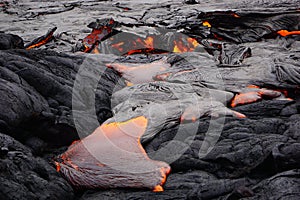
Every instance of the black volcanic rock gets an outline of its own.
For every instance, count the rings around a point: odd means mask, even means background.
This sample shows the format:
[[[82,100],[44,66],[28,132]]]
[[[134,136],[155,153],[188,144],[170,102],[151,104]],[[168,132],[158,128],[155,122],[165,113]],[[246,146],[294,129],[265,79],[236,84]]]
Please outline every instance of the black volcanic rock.
[[[5,34],[0,32],[0,50],[13,49],[23,49],[24,47],[24,43],[22,38],[16,35],[12,34]]]
[[[78,69],[87,62],[96,65],[97,63],[96,59],[88,61],[82,56],[74,56],[47,51],[25,50],[7,50],[0,52],[0,65],[1,89],[3,96],[0,101],[2,110],[0,127],[2,132],[13,136],[24,141],[27,138],[35,135],[47,141],[47,142],[57,146],[69,144],[73,141],[78,138],[74,123],[72,116],[72,89]],[[100,122],[102,122],[106,119],[111,116],[110,107],[110,96],[113,90],[117,88],[116,83],[119,77],[116,73],[107,68],[103,65],[99,67],[112,75],[108,77],[107,75],[102,76],[105,84],[99,84],[96,94],[98,103],[96,107],[96,112]],[[87,99],[78,99],[83,107],[85,104]],[[99,124],[95,124],[90,126],[90,131],[94,130]],[[23,130],[27,130],[28,134],[24,134]],[[23,133],[18,134],[19,130]],[[96,76],[91,73],[91,76]],[[79,108],[84,110],[84,107]]]
[[[252,190],[255,195],[255,196],[248,198],[244,198],[248,200],[263,199],[278,199],[276,198],[284,199],[295,200],[299,199],[300,194],[299,187],[300,189],[299,169],[295,169],[277,174],[261,182],[253,187]]]
[[[140,191],[133,190],[129,191],[118,190],[98,191],[91,191],[87,192],[82,196],[81,200],[108,199],[150,199],[211,199],[216,197],[221,196],[231,191],[240,186],[247,186],[251,181],[243,178],[239,179],[218,179],[213,175],[209,173],[203,171],[195,170],[195,171],[180,173],[175,173],[170,175],[167,182],[165,186],[166,191],[161,193],[155,193]]]
[[[171,1],[163,0],[158,3],[139,1],[124,1],[114,4],[110,1],[51,1],[21,0],[0,3],[0,16],[3,21],[1,30],[20,35],[26,43],[40,36],[50,27],[57,26],[57,33],[52,41],[36,50],[23,50],[23,40],[16,35],[0,33],[0,111],[0,149],[0,199],[156,199],[267,199],[299,199],[300,137],[299,74],[299,35],[282,37],[276,32],[282,29],[289,31],[299,30],[299,0],[275,0],[271,1],[253,0],[234,1],[230,0],[216,1]],[[161,193],[143,190],[123,189],[84,191],[82,196],[67,183],[44,158],[58,155],[64,151],[70,143],[89,134],[102,123],[113,116],[120,120],[144,113],[154,119],[149,130],[142,140],[142,144],[150,158],[168,162],[173,169],[164,186],[165,191]],[[115,27],[126,34],[143,36],[161,31],[165,33],[170,32],[182,33],[194,38],[201,44],[195,51],[168,57],[171,75],[164,82],[158,77],[153,77],[158,82],[139,84],[128,88],[116,70],[106,68],[105,64],[116,61],[120,63],[150,63],[160,59],[165,55],[136,55],[128,56],[72,54],[75,44],[91,32],[85,26],[97,18],[112,18],[121,26]],[[282,91],[295,100],[289,100],[281,96],[275,99],[265,98],[251,104],[242,105],[230,109],[245,114],[247,118],[235,118],[229,108],[231,98],[250,84]],[[193,116],[179,125],[183,113],[186,107],[197,116],[193,123]],[[208,88],[221,91],[213,102],[204,91]],[[201,96],[200,113],[194,102],[187,100],[194,94]],[[185,99],[180,109],[176,104],[176,95],[172,94],[171,89]],[[126,102],[131,90],[135,91],[130,101]],[[225,95],[225,101],[220,102],[219,95]],[[192,86],[192,90],[188,90],[186,85]],[[207,150],[212,143],[214,148]]]
[[[41,158],[33,156],[30,149],[11,137],[0,133],[0,182],[0,199],[14,200],[17,199],[73,199],[74,195],[73,189],[71,187],[55,170],[48,162]]]
[[[156,194],[149,191],[117,189],[99,192],[86,192],[82,198],[87,199],[100,198],[115,198],[120,194],[123,199],[143,197],[148,199],[158,197],[163,199],[176,198],[197,198],[208,199],[220,197],[229,198],[255,196],[254,188],[258,181],[267,181],[269,177],[274,176],[278,173],[299,167],[299,141],[297,125],[300,120],[298,114],[296,102],[282,99],[269,99],[251,104],[238,106],[234,110],[244,114],[249,118],[239,119],[229,116],[231,111],[225,107],[234,94],[229,91],[219,91],[215,89],[208,89],[204,84],[196,83],[188,84],[180,82],[168,82],[158,81],[154,83],[146,83],[124,88],[124,81],[117,72],[106,67],[105,63],[113,62],[116,58],[118,62],[146,63],[161,59],[163,56],[146,56],[138,55],[119,57],[108,55],[94,55],[88,56],[67,54],[41,50],[6,50],[0,52],[2,90],[3,96],[1,105],[2,109],[0,125],[1,131],[26,143],[36,154],[43,155],[49,146],[59,146],[68,145],[78,138],[78,130],[83,131],[86,135],[90,133],[101,123],[115,114],[115,119],[124,120],[146,113],[151,110],[156,112],[150,112],[148,117],[154,117],[150,124],[148,132],[144,136],[143,145],[150,158],[170,162],[172,172],[165,185],[165,192]],[[198,123],[187,121],[179,126],[179,119],[187,107],[193,107],[194,103],[191,95],[197,95],[197,101],[201,102],[199,107],[202,113],[197,114]],[[171,70],[180,71],[181,65],[187,70],[201,69],[201,65],[194,65],[181,58],[172,55],[166,59],[172,64]],[[42,158],[36,158],[31,161],[23,160],[27,167],[20,170],[34,170],[28,166],[40,164],[52,170],[49,181],[58,175],[52,167]],[[207,56],[203,52],[196,54],[191,54],[193,62],[198,56],[202,57],[202,64],[217,65],[213,57]],[[95,118],[87,112],[91,107],[92,98],[88,95],[91,90],[96,93],[94,97],[96,114],[99,122],[91,122]],[[201,146],[214,141],[214,137],[218,137],[213,149],[200,158],[199,153],[205,153],[206,149]],[[283,80],[292,80],[291,88],[299,81],[293,78],[295,74],[288,73]],[[1,150],[1,155],[5,160],[11,150],[4,144]],[[226,70],[232,72],[234,68],[227,68],[223,66],[222,73],[226,74]],[[26,148],[23,154],[32,156],[31,150]],[[96,90],[93,89],[93,82],[87,81],[96,78]],[[176,101],[180,99],[183,105],[179,110]],[[16,142],[10,146],[18,149],[21,144]],[[79,123],[75,128],[74,113],[78,118]],[[294,63],[283,60],[283,64],[292,65],[294,70]],[[77,101],[76,107],[72,107],[72,97]],[[167,113],[158,112],[162,107],[167,108]],[[207,97],[213,97],[215,101],[205,102]],[[14,176],[9,176],[6,172],[7,180],[15,180]],[[7,190],[8,185],[5,189],[5,195],[14,195]],[[20,184],[28,184],[29,180],[25,179]],[[6,142],[11,137],[3,135]],[[290,61],[299,59],[295,57],[286,60]],[[78,85],[78,76],[83,82]],[[247,59],[252,59],[247,57],[243,62],[250,63]],[[72,90],[77,83],[77,90]],[[269,187],[267,182],[262,187]],[[15,183],[8,183],[10,188]],[[242,48],[241,56],[246,49]],[[283,190],[281,195],[287,195]],[[297,177],[294,172],[292,177]]]

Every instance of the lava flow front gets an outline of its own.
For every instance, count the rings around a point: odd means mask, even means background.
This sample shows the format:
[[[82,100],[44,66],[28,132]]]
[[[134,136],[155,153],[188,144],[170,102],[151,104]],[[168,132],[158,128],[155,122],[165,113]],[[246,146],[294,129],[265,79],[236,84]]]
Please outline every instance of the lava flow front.
[[[78,142],[74,143],[64,154],[60,155],[56,162],[57,170],[61,172],[66,179],[74,186],[80,188],[113,188],[120,187],[143,188],[148,188],[157,191],[163,191],[162,186],[166,180],[166,176],[170,173],[170,168],[168,164],[163,162],[151,160],[147,155],[140,142],[140,138],[146,130],[148,121],[145,117],[141,116],[124,122],[110,122],[104,124],[95,130],[92,134]]]

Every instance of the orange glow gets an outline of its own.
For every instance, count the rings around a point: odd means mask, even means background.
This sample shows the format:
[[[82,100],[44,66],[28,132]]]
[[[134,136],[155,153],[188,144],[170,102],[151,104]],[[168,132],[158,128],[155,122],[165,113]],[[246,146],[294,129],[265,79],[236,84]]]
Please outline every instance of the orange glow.
[[[199,44],[196,39],[192,38],[188,38],[187,40],[189,44],[191,44],[195,49],[198,45],[199,47]]]
[[[290,93],[286,90],[282,89],[277,89],[273,90],[281,93],[288,99],[286,100],[292,100],[290,101],[294,100],[292,98],[288,98],[289,94]]]
[[[238,105],[252,103],[262,99],[265,97],[268,98],[275,98],[285,96],[285,100],[290,100],[290,98],[286,98],[288,97],[288,91],[283,89],[271,89],[261,88],[255,85],[250,85],[246,87],[252,90],[251,91],[243,93],[238,94],[234,96],[234,97],[231,101],[231,107],[235,107]]]
[[[70,161],[71,166],[76,170],[78,171],[79,169],[77,165],[75,165]]]
[[[195,49],[199,44],[196,39],[192,38],[187,38],[187,43],[185,43],[181,40],[183,39],[176,40],[174,41],[174,45],[173,52],[176,53],[191,52],[195,50]]]
[[[166,169],[167,168],[161,168],[160,170],[161,174],[163,177],[162,182],[161,180],[161,185],[165,184],[166,180],[167,180],[167,176],[171,171],[171,169],[170,168]]]
[[[284,37],[286,36],[293,35],[300,35],[300,31],[296,30],[298,31],[289,31],[285,30],[284,30],[277,31],[278,34]]]
[[[182,117],[181,115],[180,120],[181,123],[185,121],[185,119],[183,115]]]
[[[210,28],[211,26],[211,25],[208,21],[204,21],[202,24],[202,25]]]
[[[173,52],[178,53],[187,52],[188,50],[188,48],[184,45],[182,41],[174,41],[174,47]]]
[[[125,81],[127,87],[128,86],[129,87],[135,85],[131,82],[127,81]]]
[[[32,44],[25,49],[29,50],[30,49],[39,47],[47,43],[53,39],[53,33],[55,32],[56,28],[52,29],[49,33],[47,33],[45,37],[41,37],[41,39],[39,39],[33,44]]]
[[[111,33],[112,29],[109,27],[103,27],[100,29],[93,29],[91,33],[83,39],[83,42],[82,42],[85,48],[84,52],[91,52],[92,48],[99,44],[100,41],[106,36],[110,33]],[[113,23],[113,20],[112,22],[109,23]]]
[[[154,38],[151,36],[147,36],[145,39],[139,38],[135,41],[133,41],[133,47],[137,49],[147,48],[152,49],[150,48],[154,48]]]
[[[105,165],[101,163],[97,163],[97,166],[101,167],[105,167]]]
[[[96,46],[91,52],[91,53],[96,54],[100,54],[100,52],[98,48]]]
[[[243,114],[235,111],[233,111],[234,115],[239,118],[245,118],[247,117]]]
[[[140,138],[145,133],[148,122],[147,117],[141,116],[122,122],[107,122],[103,124],[87,137],[69,147],[68,151],[61,155],[59,161],[55,162],[57,169],[61,173],[67,178],[69,182],[78,187],[82,186],[86,188],[104,188],[127,187],[134,187],[134,183],[138,183],[135,187],[140,188],[144,186],[155,191],[163,191],[162,185],[166,182],[167,175],[170,173],[170,167],[167,163],[151,160],[144,149],[140,142]],[[129,171],[115,170],[115,167],[126,164],[127,161],[132,170],[138,169],[142,173],[133,173]],[[143,169],[146,167],[145,173],[149,173],[150,168],[152,175],[150,178],[143,180]],[[112,180],[114,176],[117,177],[124,177],[121,182]],[[111,177],[107,177],[107,173],[111,173]],[[99,156],[100,159],[95,158],[95,155]]]
[[[164,185],[167,179],[167,175],[171,172],[171,169],[170,168],[166,169],[165,168],[161,168],[160,171],[162,177],[163,177],[161,182],[160,184],[155,186],[153,190],[153,192],[160,192],[164,191],[163,187],[161,186]]]
[[[154,187],[153,192],[163,192],[164,190],[162,186],[160,185],[158,185]]]
[[[158,47],[161,39],[152,35],[151,36],[147,36],[145,39],[141,38],[137,38],[136,40],[126,41],[120,41],[111,45],[112,48],[116,49],[120,52],[124,52],[125,46],[127,47],[130,46],[132,50],[130,50],[125,54],[128,55],[146,53],[166,53],[169,51],[157,49],[156,50],[155,45],[156,43]],[[194,50],[199,44],[196,39],[192,38],[187,38],[185,42],[181,38],[174,41],[173,40],[174,46],[171,52],[177,52],[177,53],[194,51]],[[109,39],[112,41],[115,39]]]
[[[78,142],[80,142],[80,140],[76,140],[72,142],[71,145],[73,145],[77,143]]]
[[[240,16],[238,14],[234,13],[232,13],[232,16],[236,18],[240,18]]]
[[[197,121],[197,117],[194,116],[190,119],[192,119],[192,122],[196,122]]]
[[[159,74],[154,77],[154,80],[161,81],[163,81],[167,79],[171,74],[170,72],[166,72],[168,73]]]
[[[48,36],[47,38],[41,41],[26,48],[28,50],[34,48],[39,47],[45,44],[49,41],[52,36]]]
[[[261,88],[259,86],[253,85],[248,85],[247,88]]]
[[[144,41],[146,45],[146,48],[154,48],[153,41],[154,41],[153,37],[149,36],[144,40]]]
[[[146,129],[148,121],[146,117],[142,116],[139,117],[135,118],[134,118],[127,121],[121,122],[114,122],[107,124],[102,125],[101,127],[104,129],[108,130],[108,132],[113,132],[113,131],[109,129],[115,129],[117,127],[124,126],[132,123],[136,125],[135,126],[141,127],[142,129]],[[138,134],[140,135],[144,134],[142,133]]]
[[[61,168],[60,164],[58,162],[54,162],[56,166],[56,171],[59,172]]]
[[[65,157],[64,158],[62,157],[60,158],[64,159],[64,162],[62,163],[66,164],[66,163],[76,170],[78,171],[79,170],[78,166],[73,163],[72,162],[69,158]],[[56,166],[57,173],[58,172],[59,172],[61,168],[61,165],[57,162],[55,162]]]
[[[132,49],[134,49],[129,51],[125,54],[129,55],[143,53],[153,53],[155,52],[154,43],[154,37],[152,36],[147,36],[145,39],[139,38],[135,41],[132,41]],[[124,45],[124,42],[123,43]]]
[[[273,90],[281,93],[286,97],[290,96],[288,95],[288,91],[284,89],[273,89]],[[260,89],[260,87],[256,85],[248,85],[247,88],[253,88],[256,89],[254,88]],[[261,93],[263,94],[266,89],[263,89]]]
[[[261,99],[261,94],[257,92],[246,92],[248,93],[244,93],[235,95],[235,96],[231,102],[231,107],[235,107],[240,104],[246,104],[255,102],[260,99]]]
[[[99,41],[99,34],[103,33],[102,32],[102,29],[98,30],[100,29],[93,29],[91,33],[87,36],[85,37],[83,41],[85,45],[86,44],[93,45],[98,39]]]
[[[281,93],[286,97],[290,96],[288,95],[288,91],[283,89],[275,89],[273,90]],[[258,88],[258,89],[261,87],[254,85],[250,85],[246,87],[249,88]]]
[[[144,133],[147,127],[148,121],[147,117],[141,116],[122,122],[112,122],[107,124],[103,124],[100,128],[102,130],[102,134],[106,136],[107,138],[111,138],[111,140],[113,140],[112,138],[120,138],[124,136],[124,134],[130,136],[134,138],[137,138],[138,151],[135,152],[142,153],[148,161],[149,160],[150,160],[142,146],[140,142],[140,138]]]
[[[84,47],[84,51],[83,52],[87,53],[88,51],[89,53],[90,49],[87,45],[83,45]]]
[[[288,97],[288,91],[287,90],[279,89],[274,90],[280,92],[286,97]]]
[[[166,72],[171,66],[170,64],[162,60],[158,60],[153,62],[144,64],[140,64],[120,63],[114,63],[106,64],[107,67],[113,69],[128,82],[130,82],[129,85],[130,87],[132,82],[132,84],[135,84],[144,83],[148,82],[152,82],[158,80],[158,79],[157,75],[161,74],[165,74],[165,70]]]
[[[138,54],[145,53],[155,53],[155,49],[153,48],[148,48],[144,49],[137,49],[131,50],[126,53],[128,55]]]
[[[121,53],[123,50],[124,49],[120,46],[124,45],[124,42],[120,42],[118,43],[110,45],[113,46],[111,47],[118,49]]]
[[[199,44],[196,39],[192,38],[180,38],[173,41],[174,46],[171,46],[171,50],[163,50],[156,47],[155,45],[160,46],[162,38],[156,35],[149,35],[145,38],[138,37],[135,39],[123,40],[123,41],[117,38],[111,37],[108,39],[113,43],[109,46],[114,49],[115,49],[122,54],[130,55],[135,54],[148,54],[146,53],[157,54],[167,53],[170,51],[180,53],[185,52],[189,52],[194,51]],[[84,53],[100,53],[102,49],[94,49],[108,34],[112,32],[112,28],[108,27],[103,27],[100,29],[93,29],[89,35],[84,38],[82,43],[84,47]],[[128,52],[123,51],[130,48]]]
[[[193,123],[196,122],[199,117],[195,116],[187,116],[186,112],[187,114],[186,110],[184,114],[183,112],[183,114],[180,118],[180,122],[183,123],[186,121],[193,122]]]

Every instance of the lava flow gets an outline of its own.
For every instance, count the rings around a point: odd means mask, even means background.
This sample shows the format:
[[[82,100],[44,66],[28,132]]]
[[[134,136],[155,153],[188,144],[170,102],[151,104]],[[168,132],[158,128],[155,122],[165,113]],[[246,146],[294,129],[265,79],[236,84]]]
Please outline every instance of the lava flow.
[[[284,99],[288,100],[292,100],[290,98],[286,98],[287,96],[287,91],[285,90],[272,90],[263,88],[261,89],[257,86],[253,85],[249,85],[246,90],[245,92],[242,92],[236,95],[235,96],[231,101],[231,107],[235,107],[239,105],[247,104],[259,101],[260,100],[266,98],[274,98],[281,97],[282,95],[286,97]]]
[[[56,162],[57,169],[74,187],[83,188],[115,188],[119,187],[144,188],[148,188],[157,191],[163,191],[162,186],[166,180],[166,176],[170,173],[170,168],[168,164],[163,162],[151,160],[147,155],[140,142],[140,138],[146,130],[148,121],[146,117],[141,116],[124,122],[109,122],[102,125],[98,128],[92,134],[78,142],[70,146],[66,152],[59,156]]]
[[[113,29],[115,22],[111,19],[108,23],[104,24],[102,23],[96,22],[97,26],[88,26],[93,28],[92,33],[83,39],[83,51],[87,53],[104,53],[105,49],[109,49],[109,53],[113,53],[121,55],[144,54],[157,54],[173,52],[175,53],[190,52],[194,51],[199,44],[196,39],[189,37],[183,35],[178,33],[171,33],[170,35],[175,36],[170,38],[165,38],[163,34],[161,35],[150,34],[145,37],[143,37],[133,34],[124,32],[118,32],[122,34],[113,34],[114,30],[116,33],[117,31]],[[105,40],[105,43],[101,43],[101,42]],[[106,47],[103,49],[103,45]]]
[[[191,37],[187,38],[187,42],[183,42],[183,39],[181,38],[178,40],[174,40],[174,45],[173,52],[176,53],[190,52],[195,50],[195,49],[199,44],[196,39],[190,38]]]
[[[99,43],[111,34],[113,30],[112,28],[115,26],[117,26],[117,23],[112,19],[107,19],[105,20],[101,20],[103,21],[98,20],[95,22],[88,25],[88,27],[92,28],[92,32],[87,36],[84,38],[82,42],[84,47],[84,52],[88,53],[94,50],[93,53],[98,53],[98,51],[96,47]]]
[[[300,31],[291,31],[285,30],[284,30],[277,31],[278,34],[284,37],[286,36],[293,35],[300,35]]]
[[[130,83],[132,84],[136,84],[141,83],[150,82],[154,81],[156,76],[160,74],[162,74],[172,66],[164,60],[162,59],[158,61],[157,61],[147,64],[139,64],[141,65],[126,63],[112,63],[107,65],[108,68],[112,68],[118,72],[122,77]]]
[[[36,48],[48,43],[49,42],[53,39],[53,35],[57,28],[58,27],[53,27],[55,28],[50,29],[46,34],[35,39],[31,42],[26,45],[25,46],[25,47],[28,51],[29,49]]]

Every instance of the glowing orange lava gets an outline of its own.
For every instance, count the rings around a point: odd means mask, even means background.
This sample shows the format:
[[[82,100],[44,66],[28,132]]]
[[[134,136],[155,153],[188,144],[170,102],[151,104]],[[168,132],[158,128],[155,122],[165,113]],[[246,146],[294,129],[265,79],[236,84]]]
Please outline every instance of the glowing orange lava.
[[[144,188],[148,188],[155,191],[163,191],[162,186],[165,182],[170,170],[169,164],[163,162],[151,160],[148,156],[140,142],[140,138],[146,130],[148,122],[147,117],[141,116],[122,122],[107,122],[100,126],[90,135],[75,144],[70,146],[68,150],[59,157],[58,161],[55,162],[57,169],[73,186],[83,188],[115,188],[119,187]]]
[[[298,31],[289,31],[285,30],[284,30],[277,31],[278,34],[284,37],[286,36],[293,35],[300,35],[300,31],[296,30]]]
[[[128,55],[139,54],[149,54],[147,53],[155,54],[159,54],[171,52],[179,53],[186,52],[190,52],[194,51],[199,44],[196,39],[188,37],[189,38],[178,38],[173,41],[170,45],[169,50],[163,50],[159,48],[163,42],[160,36],[156,35],[150,35],[145,38],[137,37],[139,38],[129,39],[124,40],[121,38],[117,38],[112,37],[109,39],[113,43],[109,45],[113,49],[122,54]],[[84,48],[84,52],[89,53],[98,53],[102,50],[100,48],[95,52],[93,48],[97,46],[103,37],[103,35],[107,35],[112,30],[106,28],[99,30],[95,30],[85,38],[83,42]],[[123,51],[129,48],[130,50],[126,52]],[[95,43],[98,42],[98,44]]]
[[[155,186],[153,190],[153,192],[163,192],[164,190],[162,186],[163,185],[164,185],[167,179],[167,176],[171,171],[170,167],[169,169],[161,168],[160,171],[162,177],[163,177],[161,182],[160,184]]]
[[[53,35],[57,28],[56,27],[48,31],[48,33],[46,33],[46,35],[40,37],[33,41],[32,44],[31,44],[27,47],[25,48],[28,50],[30,49],[39,47],[45,44],[46,44],[53,39]]]
[[[261,89],[257,86],[254,85],[250,85],[247,87],[249,91],[243,92],[236,95],[234,97],[231,101],[231,107],[235,107],[238,105],[240,105],[252,103],[260,100],[264,98],[275,98],[280,97],[285,99],[286,100],[290,100],[290,98],[286,98],[288,94],[289,93],[285,90],[281,89],[275,89],[275,90],[263,88]]]
[[[202,24],[202,25],[210,28],[211,26],[211,25],[208,21],[204,21]]]
[[[174,40],[174,45],[173,52],[176,53],[191,52],[195,50],[195,49],[199,44],[196,39],[192,38],[187,38],[187,43],[182,41],[184,40],[181,38],[177,40]]]
[[[151,63],[142,64],[122,63],[115,63],[107,64],[107,67],[113,69],[119,73],[127,82],[129,86],[136,84],[150,82],[156,81],[158,77],[159,78],[163,78],[158,76],[160,75],[158,74],[167,74],[163,72],[167,71],[166,70],[170,69],[171,65],[163,60],[159,60]]]
[[[257,92],[246,92],[248,93],[244,93],[235,95],[234,99],[231,102],[231,107],[235,107],[240,104],[246,104],[255,102],[260,99],[261,99],[261,95]]]

